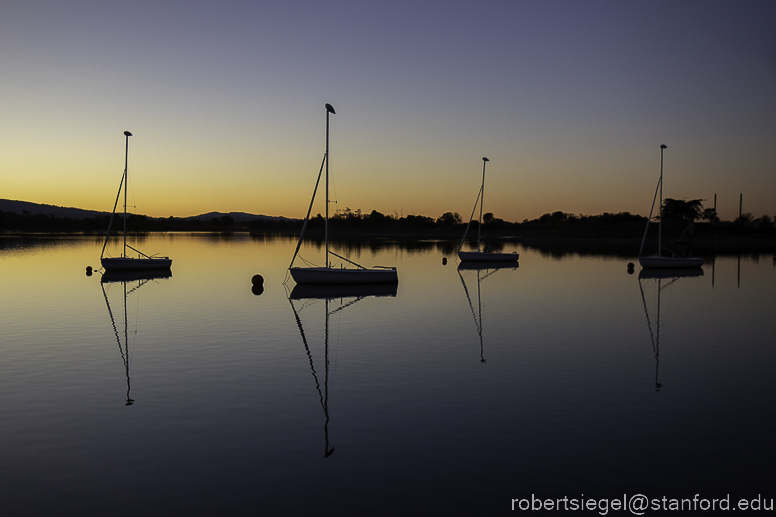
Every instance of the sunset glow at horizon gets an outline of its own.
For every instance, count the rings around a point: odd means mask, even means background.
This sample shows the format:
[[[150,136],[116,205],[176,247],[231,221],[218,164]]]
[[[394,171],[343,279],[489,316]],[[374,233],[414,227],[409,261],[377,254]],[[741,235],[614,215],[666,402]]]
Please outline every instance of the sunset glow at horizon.
[[[660,171],[660,144],[666,144],[664,198],[703,199],[704,207],[712,208],[715,194],[721,219],[737,218],[741,194],[745,213],[776,216],[776,37],[776,4],[756,1],[551,2],[343,2],[330,5],[307,1],[268,3],[240,2],[8,2],[0,10],[0,53],[4,64],[3,122],[0,126],[0,198],[110,212],[124,167],[124,130],[129,130],[130,205],[134,212],[156,217],[185,217],[215,211],[304,218],[324,151],[325,102],[337,109],[331,117],[331,209],[436,217],[451,210],[468,219],[480,186],[483,156],[487,156],[485,211],[507,221],[520,221],[556,211],[590,215],[611,212],[648,213]],[[312,214],[324,212],[323,201],[317,201]]]

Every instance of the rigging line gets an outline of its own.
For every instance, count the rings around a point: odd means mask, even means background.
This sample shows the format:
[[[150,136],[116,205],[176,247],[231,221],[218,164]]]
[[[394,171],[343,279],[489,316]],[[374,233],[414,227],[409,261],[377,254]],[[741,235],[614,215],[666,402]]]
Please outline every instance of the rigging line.
[[[328,300],[325,301],[325,322],[324,345],[325,372],[324,391],[325,394],[323,407],[325,418],[324,428],[325,440],[325,452],[324,457],[328,457],[334,452],[334,448],[329,449],[328,429],[329,419],[328,405],[329,391],[329,361],[328,357],[329,339],[329,325]]]
[[[648,325],[648,329],[652,346],[653,352],[657,354],[655,343],[654,335],[652,329],[651,323],[648,312],[644,291],[642,285],[641,279],[638,279],[641,296],[646,318]]]
[[[660,287],[661,283],[661,279],[658,279],[657,282],[658,287],[657,292],[657,306],[656,329],[655,354],[656,361],[658,359],[659,351],[659,338],[661,326],[660,317],[661,313],[660,309],[661,301],[661,289]]]
[[[133,334],[134,334],[133,343],[133,351],[136,344],[137,336],[138,332],[139,312],[140,299],[139,293],[136,298],[135,311],[135,328]],[[133,290],[139,289],[145,283],[139,283]],[[129,350],[127,353],[129,361]]]
[[[480,272],[478,270],[477,275],[478,281],[477,283],[479,320],[480,324],[479,328],[480,330],[479,334],[480,340],[480,350],[481,362],[484,363],[486,362],[484,355],[483,329],[482,307],[481,284]],[[493,273],[488,273],[484,278],[488,276]]]
[[[126,173],[126,169],[122,178],[114,205],[106,235],[105,241],[103,247],[101,254],[101,259],[103,258],[110,233],[111,228],[114,218],[116,210],[117,205],[119,200],[122,188],[124,184]]]
[[[289,297],[289,302],[291,305],[297,325],[300,331],[306,353],[309,361],[317,392],[318,392],[321,405],[325,412],[326,408],[324,401],[324,397],[320,387],[320,385],[306,336],[302,324],[301,320],[292,300]]]
[[[468,289],[462,275],[458,270],[459,277],[461,280],[467,299],[474,322],[479,336],[482,338],[482,330],[481,325],[476,316]]]
[[[672,288],[668,290],[669,299],[668,302],[667,313],[667,317],[671,317],[671,310],[672,300],[673,288]],[[677,280],[678,282],[678,278],[675,278],[664,287],[667,287],[672,286]]]
[[[464,235],[457,251],[459,253],[462,248],[464,243],[472,222],[474,213],[475,213],[477,206],[480,201],[480,198],[482,194],[482,186],[478,193],[470,218],[470,220],[465,230]],[[478,243],[478,250],[479,248],[479,241]]]
[[[329,254],[331,254],[361,269],[368,269],[363,266],[352,261],[333,252],[334,251],[329,251]]]
[[[117,343],[123,363],[126,367],[128,363],[127,363],[121,343],[117,326],[116,325],[114,316],[112,312],[105,288],[103,284],[101,284],[101,287],[109,314],[116,339]]]
[[[645,230],[641,245],[639,252],[639,256],[641,256],[644,248],[646,238],[650,223],[652,219],[652,215],[659,188],[662,181],[662,176],[658,181],[653,199]],[[662,250],[658,250],[658,254],[659,256]]]
[[[321,267],[317,265],[317,264],[310,261],[301,256],[297,257],[306,265],[310,267]]]
[[[366,298],[367,297],[365,294],[364,296],[360,296],[356,297],[353,301],[349,302],[330,312],[329,311],[330,316],[337,312],[341,311],[353,305]]]
[[[126,358],[124,362],[126,372],[128,378],[129,366],[129,360],[128,337],[128,325],[127,302],[126,304],[127,297],[126,282],[123,282],[123,290],[124,328],[124,336],[125,346]]]
[[[339,345],[341,341],[340,339],[341,333],[341,314],[339,314],[337,325],[337,332],[335,350],[335,356],[334,363],[335,365],[332,372],[332,381],[331,390],[333,394],[334,388],[334,379],[336,375],[336,368],[339,349]],[[338,311],[333,311],[331,314]]]
[[[494,274],[499,270],[497,269],[493,269],[493,270],[484,275],[480,280],[484,280],[490,276]]]
[[[330,201],[333,202],[336,206],[338,203],[338,197],[336,189],[336,184],[334,174],[334,170],[329,160],[329,176],[332,187],[334,198],[334,199]],[[326,201],[329,202],[329,200]]]
[[[134,208],[136,212],[137,210],[136,199],[135,199],[133,187],[129,186],[129,190],[132,200],[133,205],[131,205],[133,209]],[[129,185],[128,182],[128,177],[127,180],[127,185]]]
[[[322,161],[317,180],[315,185],[314,190],[303,225],[298,243],[290,264],[289,269],[292,267],[301,246],[307,226],[309,221],[310,215],[313,205],[320,181],[324,166],[327,160],[327,153],[324,153]]]

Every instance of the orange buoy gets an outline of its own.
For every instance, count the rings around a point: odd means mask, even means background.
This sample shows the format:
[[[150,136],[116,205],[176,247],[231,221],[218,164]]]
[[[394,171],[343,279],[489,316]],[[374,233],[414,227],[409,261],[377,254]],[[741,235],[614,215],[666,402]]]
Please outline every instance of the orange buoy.
[[[252,277],[251,281],[252,285],[256,286],[260,286],[263,285],[264,280],[262,276],[258,274]]]
[[[264,288],[263,285],[259,284],[253,284],[251,288],[251,292],[256,296],[260,295],[264,292]]]

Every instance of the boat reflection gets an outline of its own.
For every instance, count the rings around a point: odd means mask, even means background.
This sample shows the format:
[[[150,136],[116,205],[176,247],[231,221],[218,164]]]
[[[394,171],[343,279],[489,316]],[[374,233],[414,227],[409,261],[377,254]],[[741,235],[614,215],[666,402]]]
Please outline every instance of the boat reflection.
[[[327,458],[333,454],[334,446],[330,447],[329,434],[329,329],[330,317],[334,314],[344,310],[369,297],[395,297],[398,284],[377,284],[323,285],[297,284],[289,295],[289,300],[301,337],[324,415],[324,457]],[[305,332],[300,314],[304,310],[319,304],[322,301],[324,305],[323,354],[323,381],[322,386],[315,365],[308,338]],[[295,305],[295,301],[299,302],[300,308]]]
[[[638,279],[640,292],[655,360],[655,391],[660,391],[662,385],[659,381],[660,327],[661,294],[663,290],[674,285],[680,278],[690,278],[703,276],[703,269],[699,268],[684,268],[682,269],[643,269],[639,272]],[[656,317],[654,330],[647,305],[643,282],[653,280],[657,291],[656,298],[656,309],[655,313]]]
[[[483,262],[461,261],[458,266],[458,270],[488,270],[511,269],[519,269],[519,263],[514,261],[501,261]]]
[[[168,278],[172,276],[172,271],[169,269],[162,269],[158,270],[125,270],[107,271],[102,274],[101,283],[131,282],[132,281],[150,280]]]
[[[385,284],[296,284],[290,294],[290,299],[322,299],[359,298],[373,296],[396,296],[398,287],[398,283],[389,283]]]
[[[499,270],[508,269],[516,270],[519,266],[519,262],[479,262],[461,261],[457,269],[475,324],[480,344],[480,362],[484,363],[488,361],[484,358],[484,347],[482,317],[481,282],[494,274]],[[475,312],[471,297],[465,281],[461,271],[476,271],[477,281],[477,312]]]
[[[667,268],[663,269],[641,269],[638,276],[641,279],[673,279],[695,277],[704,276],[703,268]]]
[[[129,325],[127,306],[127,297],[134,293],[144,285],[153,280],[168,278],[172,276],[171,270],[166,270],[141,270],[111,271],[103,273],[101,280],[101,287],[122,360],[125,371],[127,386],[125,406],[131,406],[134,402],[130,395],[131,388],[129,370],[129,351],[128,347]],[[123,288],[123,344],[110,303],[106,289],[106,284],[114,284],[119,282]],[[128,289],[128,283],[137,282],[137,284]]]

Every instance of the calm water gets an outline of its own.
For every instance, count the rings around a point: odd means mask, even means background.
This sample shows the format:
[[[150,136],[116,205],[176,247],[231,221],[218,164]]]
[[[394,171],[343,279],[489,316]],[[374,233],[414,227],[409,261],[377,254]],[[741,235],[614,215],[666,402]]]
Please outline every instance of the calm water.
[[[282,285],[295,243],[289,239],[176,235],[154,235],[134,244],[145,251],[169,254],[174,260],[171,278],[101,283],[101,275],[85,276],[85,266],[99,267],[100,240],[81,237],[25,240],[0,238],[0,515],[82,515],[431,514],[509,513],[512,498],[617,497],[624,493],[676,497],[776,497],[776,401],[774,329],[776,270],[772,255],[715,258],[698,277],[643,279],[626,273],[627,257],[568,254],[554,258],[518,244],[519,269],[458,270],[450,243],[334,247],[365,265],[395,265],[400,269],[398,289],[356,297],[288,299],[294,281]],[[256,273],[265,276],[264,293],[253,295],[249,278]],[[306,245],[302,255],[320,263],[319,251]]]

